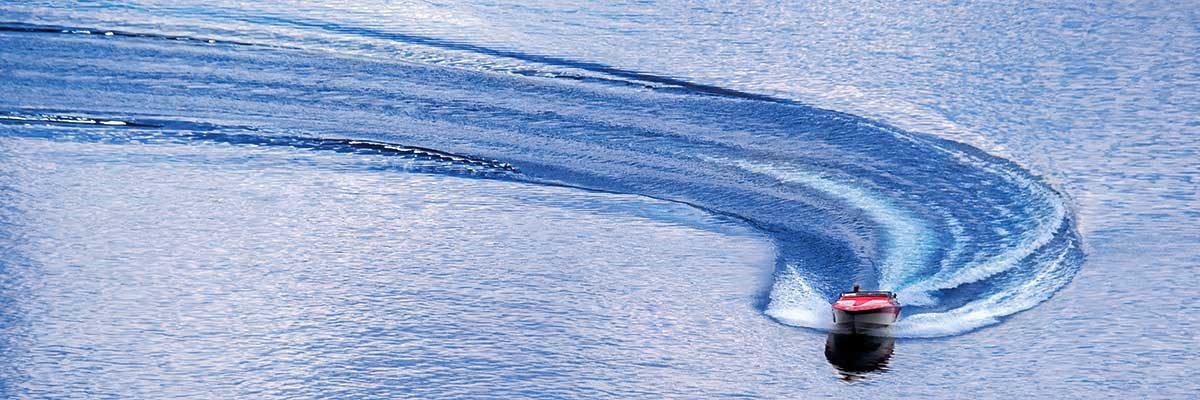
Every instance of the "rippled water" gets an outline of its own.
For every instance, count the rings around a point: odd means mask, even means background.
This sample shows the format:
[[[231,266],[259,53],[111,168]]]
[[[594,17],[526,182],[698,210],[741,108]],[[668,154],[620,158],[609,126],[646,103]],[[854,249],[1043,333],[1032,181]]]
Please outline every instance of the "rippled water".
[[[1196,361],[1191,281],[1196,275],[1198,205],[1196,11],[1156,5],[1016,8],[1008,5],[939,6],[618,4],[614,5],[360,3],[356,6],[99,4],[20,3],[0,6],[0,124],[3,267],[3,392],[31,397],[357,397],[815,395],[1005,396],[1011,393],[1182,396],[1197,392],[1185,366]],[[824,334],[830,297],[854,282],[896,290],[907,305],[898,340],[863,342]]]
[[[755,315],[752,298],[770,272],[771,246],[756,233],[689,207],[635,197],[443,175],[405,173],[420,161],[218,144],[122,145],[35,139],[5,139],[2,148],[6,175],[19,181],[4,215],[19,259],[6,258],[7,288],[7,383],[34,397],[99,394],[123,397],[384,396],[424,395],[629,394],[637,391],[596,386],[595,382],[620,382],[635,368],[666,369],[675,359],[687,359],[718,345],[739,340],[741,329],[724,329],[727,339],[697,348],[675,346],[670,339],[727,320]]]

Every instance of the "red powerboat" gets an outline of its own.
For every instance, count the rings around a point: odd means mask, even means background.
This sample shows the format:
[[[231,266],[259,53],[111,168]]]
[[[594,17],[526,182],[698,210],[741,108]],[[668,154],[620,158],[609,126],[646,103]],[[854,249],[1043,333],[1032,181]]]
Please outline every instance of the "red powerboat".
[[[836,331],[840,333],[859,334],[881,334],[893,324],[899,320],[901,306],[894,293],[886,291],[860,291],[857,284],[852,291],[842,293],[838,300],[833,305],[833,317]]]

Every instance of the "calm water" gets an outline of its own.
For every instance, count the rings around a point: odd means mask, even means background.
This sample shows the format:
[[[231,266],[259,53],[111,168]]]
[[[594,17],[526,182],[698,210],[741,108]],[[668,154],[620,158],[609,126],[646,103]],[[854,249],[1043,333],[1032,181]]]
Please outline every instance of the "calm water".
[[[1200,8],[1165,3],[1062,5],[675,4],[371,3],[335,7],[273,2],[259,4],[0,4],[0,373],[0,393],[17,398],[792,397],[861,396],[896,397],[1193,397],[1197,318],[1200,206]],[[907,308],[896,339],[863,340],[826,334],[830,297],[855,282],[897,291]]]

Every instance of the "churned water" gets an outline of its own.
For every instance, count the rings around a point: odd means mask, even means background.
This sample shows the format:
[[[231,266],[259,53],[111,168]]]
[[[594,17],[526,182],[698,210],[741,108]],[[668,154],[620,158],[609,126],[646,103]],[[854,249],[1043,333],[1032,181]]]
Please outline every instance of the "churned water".
[[[797,397],[854,396],[898,397],[1193,397],[1200,389],[1190,377],[1199,309],[1194,301],[1200,245],[1200,86],[1198,11],[1185,5],[861,4],[504,3],[200,4],[30,2],[0,5],[0,390],[6,397],[93,398]],[[848,338],[827,334],[829,300],[854,283],[896,291],[907,307],[893,339]]]

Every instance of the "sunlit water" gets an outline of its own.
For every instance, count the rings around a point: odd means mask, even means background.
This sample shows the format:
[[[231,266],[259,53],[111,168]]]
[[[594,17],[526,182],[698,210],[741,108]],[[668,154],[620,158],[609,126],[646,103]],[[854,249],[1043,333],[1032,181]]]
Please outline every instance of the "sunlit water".
[[[705,6],[636,3],[605,6],[501,4],[300,5],[22,4],[0,6],[0,211],[3,392],[21,397],[581,397],[901,395],[924,397],[1091,396],[1186,397],[1198,391],[1186,367],[1196,362],[1194,297],[1200,221],[1196,10],[1153,5],[1084,7],[780,5]],[[865,342],[825,335],[829,299],[854,281],[897,291],[908,306],[896,340]]]

